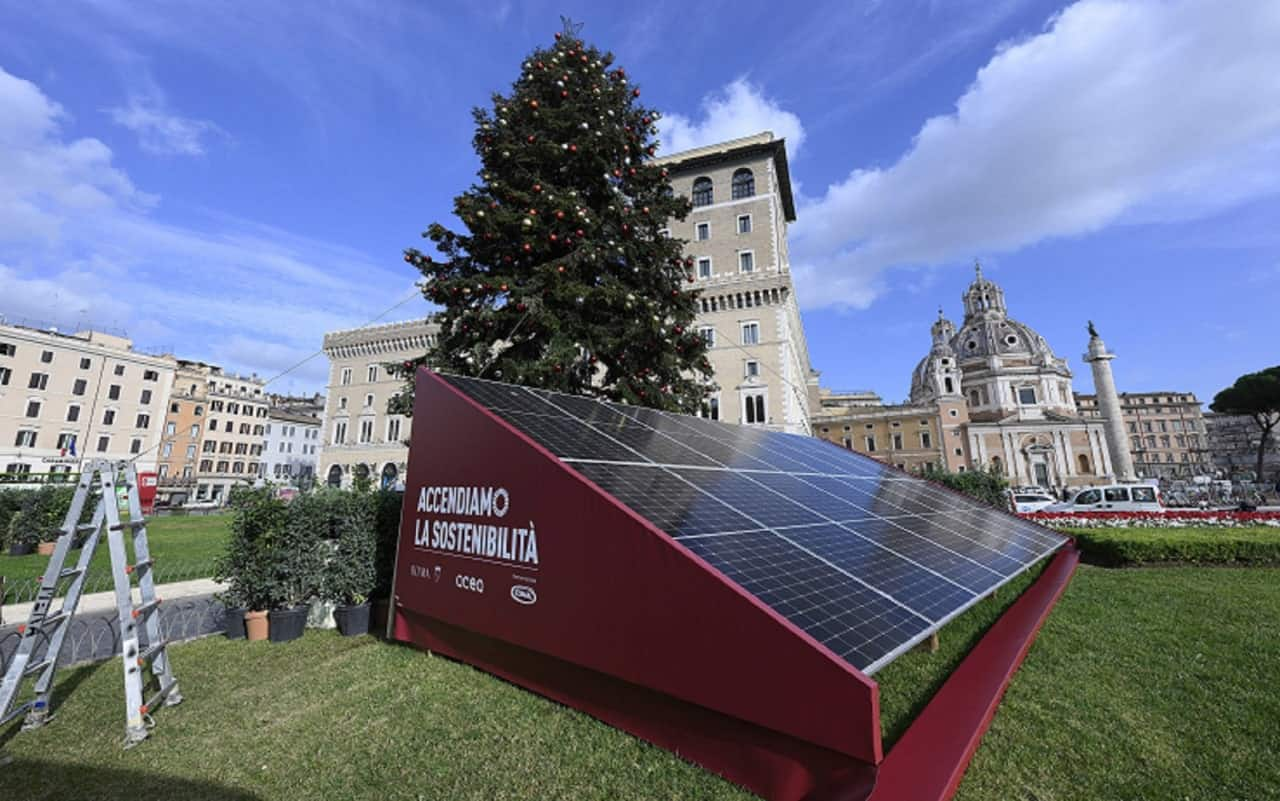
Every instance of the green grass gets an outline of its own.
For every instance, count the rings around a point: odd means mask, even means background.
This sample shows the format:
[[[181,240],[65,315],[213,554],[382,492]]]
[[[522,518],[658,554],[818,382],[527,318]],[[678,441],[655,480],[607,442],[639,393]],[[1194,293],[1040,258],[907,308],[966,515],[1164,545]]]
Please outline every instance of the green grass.
[[[244,799],[750,799],[751,795],[635,738],[460,664],[396,645],[316,631],[289,645],[251,644],[212,638],[172,649],[187,702],[158,712],[154,738],[130,752],[115,747],[123,726],[118,661],[61,673],[58,719],[46,729],[14,735],[6,746],[16,763],[0,770],[0,798],[51,799],[177,798],[228,801]],[[1065,801],[1069,799],[1263,799],[1280,797],[1280,569],[1180,568],[1117,571],[1082,565],[1013,683],[959,792],[961,801]],[[885,731],[890,738],[899,734],[962,654],[1030,578],[1005,588],[944,630],[938,654],[909,653],[880,674]]]
[[[1167,564],[1257,566],[1280,566],[1280,528],[1263,526],[1243,528],[1213,527],[1079,529],[1066,531],[1076,538],[1086,562],[1105,566],[1122,567]]]
[[[224,551],[229,533],[230,515],[155,517],[148,521],[148,540],[152,555],[156,560],[156,579],[162,582],[212,576],[213,562]],[[15,557],[0,554],[0,575],[6,579],[5,604],[12,601],[14,584],[37,579],[45,572],[50,557],[33,554]],[[110,589],[109,578],[110,558],[106,543],[101,540],[90,565],[89,589]],[[78,558],[78,550],[69,559]]]

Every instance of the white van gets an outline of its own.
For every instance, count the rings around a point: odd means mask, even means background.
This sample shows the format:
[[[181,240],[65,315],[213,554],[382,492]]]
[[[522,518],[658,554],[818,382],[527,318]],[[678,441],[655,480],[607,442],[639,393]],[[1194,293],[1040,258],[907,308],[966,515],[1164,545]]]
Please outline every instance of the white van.
[[[1071,512],[1146,512],[1161,513],[1165,511],[1162,500],[1156,487],[1144,484],[1118,484],[1082,489],[1068,501],[1048,507],[1043,511],[1056,513]]]

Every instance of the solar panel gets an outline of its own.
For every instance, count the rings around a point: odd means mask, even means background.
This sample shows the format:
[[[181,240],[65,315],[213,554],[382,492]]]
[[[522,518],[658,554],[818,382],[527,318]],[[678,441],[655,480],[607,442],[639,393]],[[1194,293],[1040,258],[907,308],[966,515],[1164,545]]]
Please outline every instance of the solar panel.
[[[870,675],[1022,571],[1064,545],[1065,537],[821,440],[476,379],[442,375],[446,381],[506,421],[860,671]]]

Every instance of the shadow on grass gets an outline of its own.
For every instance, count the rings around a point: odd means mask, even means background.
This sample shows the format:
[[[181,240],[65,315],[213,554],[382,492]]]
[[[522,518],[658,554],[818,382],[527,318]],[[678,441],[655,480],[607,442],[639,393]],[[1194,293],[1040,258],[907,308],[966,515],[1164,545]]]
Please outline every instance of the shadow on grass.
[[[99,662],[62,670],[56,675],[51,699],[52,709],[55,716],[62,705],[75,690],[95,672],[108,663],[104,662]],[[11,739],[21,731],[23,717],[21,716],[0,729],[0,753]]]
[[[257,795],[207,782],[139,771],[132,771],[19,758],[15,757],[11,763],[0,768],[0,797],[19,798],[29,801],[50,801],[135,798],[178,799],[185,801],[259,801]],[[6,792],[6,788],[20,790],[12,795]]]

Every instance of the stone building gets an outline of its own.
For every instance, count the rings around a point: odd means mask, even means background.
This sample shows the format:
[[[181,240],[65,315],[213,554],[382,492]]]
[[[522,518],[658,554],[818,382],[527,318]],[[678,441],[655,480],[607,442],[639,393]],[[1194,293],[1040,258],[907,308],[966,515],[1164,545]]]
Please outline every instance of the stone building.
[[[1257,457],[1262,433],[1261,429],[1251,417],[1226,415],[1211,412],[1203,416],[1206,445],[1213,472],[1221,477],[1231,479],[1256,479]],[[1280,481],[1280,437],[1273,432],[1264,459],[1262,482],[1270,484]]]
[[[701,291],[697,326],[710,345],[708,354],[717,388],[704,409],[707,416],[729,422],[763,426],[795,433],[810,433],[811,401],[817,390],[817,373],[812,370],[791,275],[787,242],[787,225],[796,218],[784,141],[765,133],[670,155],[653,162],[667,168],[674,190],[691,198],[694,208],[686,220],[669,222],[668,234],[687,241],[685,253],[691,260],[695,288]]]
[[[382,365],[419,357],[433,345],[440,326],[427,318],[327,333],[324,338],[324,350],[330,361],[330,373],[323,418],[322,441],[317,477],[327,485],[349,487],[356,476],[375,481],[384,486],[395,486],[402,481],[407,465],[411,418],[387,413],[388,400],[403,389],[402,380],[388,373]]]
[[[134,459],[140,471],[155,470],[165,412],[178,362],[171,356],[137,352],[128,338],[98,331],[65,334],[57,331],[0,323],[0,466],[7,481],[66,480],[86,458]]]
[[[1112,477],[1112,468],[1101,422],[1079,415],[1071,388],[1073,375],[1066,361],[1057,357],[1042,336],[1028,326],[1010,317],[1002,288],[984,277],[979,266],[974,281],[963,295],[965,315],[959,330],[941,311],[931,329],[932,348],[913,371],[909,402],[898,406],[849,406],[825,409],[815,423],[817,435],[909,470],[931,465],[957,472],[981,467],[1003,474],[1012,484],[1070,487],[1099,483]]]
[[[273,402],[269,409],[265,430],[264,448],[259,473],[260,480],[299,488],[307,488],[315,484],[321,446],[321,435],[323,404],[320,402],[309,410],[300,404],[277,405]]]
[[[188,365],[194,374],[203,377],[208,405],[196,474],[195,500],[225,503],[235,486],[253,486],[259,475],[269,405],[264,392],[264,381],[255,375],[243,376],[227,373],[219,367],[191,361]]]
[[[1122,418],[1134,467],[1139,478],[1185,478],[1211,474],[1214,470],[1201,404],[1193,393],[1182,391],[1158,391],[1142,393],[1120,393]],[[1102,414],[1096,395],[1076,393],[1075,397],[1081,416],[1090,419],[1101,418]]]

